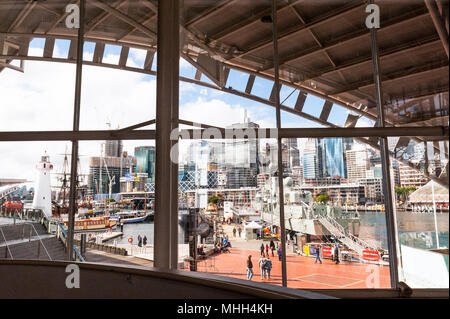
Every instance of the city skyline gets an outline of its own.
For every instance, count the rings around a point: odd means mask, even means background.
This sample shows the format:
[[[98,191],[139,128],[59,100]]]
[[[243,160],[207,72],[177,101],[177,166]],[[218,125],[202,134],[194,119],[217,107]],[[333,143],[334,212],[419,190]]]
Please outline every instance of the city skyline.
[[[70,64],[46,62],[26,61],[27,69],[25,73],[16,72],[8,69],[4,70],[5,76],[0,78],[0,93],[6,106],[0,109],[0,127],[5,131],[16,131],[24,128],[28,130],[72,130],[72,117],[64,115],[73,113],[74,80],[75,66]],[[154,76],[118,70],[83,65],[83,86],[81,104],[80,129],[87,130],[108,129],[108,122],[113,127],[124,127],[136,124],[143,117],[150,119],[155,117],[156,89],[156,80]],[[266,105],[237,96],[183,82],[180,82],[180,118],[196,122],[224,127],[240,121],[244,108],[252,120],[259,123],[261,127],[275,127],[275,109]],[[34,179],[34,165],[46,149],[57,166],[56,156],[64,154],[66,147],[71,150],[71,142],[0,142],[0,151],[4,154],[0,171],[0,177]],[[321,127],[319,125],[289,113],[281,112],[282,127]],[[103,141],[93,142],[82,141],[80,145],[80,155],[81,166],[87,168],[87,161],[83,157],[96,156],[98,144]],[[143,64],[145,57],[144,50],[132,49],[127,63],[132,66]],[[34,38],[30,44],[29,54],[35,56],[43,56],[44,39]],[[231,71],[227,85],[237,88],[246,83],[242,73]],[[105,45],[104,62],[119,60],[120,51],[112,45]],[[54,56],[67,56],[69,48],[69,41],[56,40],[54,51]],[[304,111],[314,113],[324,100],[308,95]],[[330,117],[330,121],[342,124],[347,114],[345,109],[336,107]],[[270,93],[269,85],[262,79],[256,78],[254,86],[255,92],[264,95]],[[285,87],[281,87],[280,96],[288,106],[295,102],[296,94],[289,95],[292,91]],[[124,148],[130,150],[139,145],[154,145],[154,141],[124,141]],[[194,72],[195,68],[180,58],[180,75]],[[91,43],[85,42],[84,60],[92,59],[94,48]],[[372,122],[361,119],[357,126],[371,126]],[[153,69],[156,65],[156,57],[153,63]],[[126,98],[121,92],[127,91]]]

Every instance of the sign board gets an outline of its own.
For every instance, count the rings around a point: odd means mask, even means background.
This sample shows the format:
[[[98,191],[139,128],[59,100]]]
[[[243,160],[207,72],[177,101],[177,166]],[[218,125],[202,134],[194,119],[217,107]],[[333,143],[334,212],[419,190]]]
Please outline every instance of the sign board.
[[[363,251],[363,260],[370,261],[378,261],[379,259],[379,253],[378,251],[364,250]]]
[[[332,255],[332,248],[330,247],[322,247],[322,256],[325,257],[330,257],[331,259]]]

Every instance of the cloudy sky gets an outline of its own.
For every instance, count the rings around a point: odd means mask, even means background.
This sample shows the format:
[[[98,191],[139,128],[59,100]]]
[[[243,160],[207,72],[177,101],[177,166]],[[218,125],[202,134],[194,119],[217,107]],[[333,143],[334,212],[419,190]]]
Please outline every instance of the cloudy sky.
[[[75,81],[75,68],[73,64],[26,61],[24,73],[6,69],[0,73],[0,131],[72,130],[73,122],[73,104]],[[101,130],[110,128],[125,127],[155,118],[156,90],[156,78],[150,75],[99,67],[83,66],[80,130]],[[180,119],[223,127],[243,121],[245,110],[252,121],[258,123],[262,127],[276,127],[275,108],[240,97],[188,83],[180,82]],[[32,181],[35,176],[34,166],[46,150],[55,166],[55,172],[62,172],[65,149],[70,153],[72,143],[68,142],[0,142],[0,178],[24,178]],[[80,165],[83,173],[88,173],[88,156],[99,156],[102,141],[80,142]],[[282,127],[317,127],[317,124],[288,113],[282,113]],[[244,91],[248,76],[231,70],[227,86]],[[324,101],[308,95],[303,111],[315,115],[319,115]],[[271,83],[263,79],[256,79],[252,93],[266,98],[270,95]],[[145,52],[132,48],[126,65],[141,67],[145,59]],[[120,48],[106,44],[104,61],[117,64],[119,59]],[[298,92],[291,95],[292,89],[282,87],[280,97],[284,104],[293,107],[297,98]],[[334,107],[330,117],[331,122],[343,125],[348,112],[339,107]],[[68,41],[57,40],[55,44],[54,57],[66,57],[68,50]],[[44,40],[34,39],[30,45],[30,55],[42,56]],[[144,145],[154,145],[154,141],[144,141],[124,141],[124,149],[133,155],[135,146]],[[181,76],[194,77],[195,69],[186,61],[180,60],[180,72]],[[85,43],[84,59],[88,60],[92,59],[94,46],[89,43]],[[157,69],[155,58],[153,70]],[[359,125],[370,125],[362,121]]]

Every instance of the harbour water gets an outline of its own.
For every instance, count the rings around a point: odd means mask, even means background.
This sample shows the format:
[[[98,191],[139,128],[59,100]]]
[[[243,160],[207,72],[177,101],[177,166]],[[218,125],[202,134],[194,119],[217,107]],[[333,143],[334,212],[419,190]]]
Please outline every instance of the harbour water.
[[[430,249],[436,249],[435,225],[433,213],[419,214],[408,212],[399,212],[397,215],[397,221],[400,243],[419,248]],[[363,239],[371,239],[380,242],[381,248],[388,249],[387,238],[385,213],[377,212],[360,212],[360,237]],[[154,226],[153,222],[143,222],[145,223],[127,224],[124,225],[123,236],[116,239],[118,243],[127,243],[129,237],[133,237],[136,244],[138,235],[147,236],[148,244],[153,244],[154,238]],[[439,240],[440,248],[449,248],[449,215],[445,213],[443,214],[436,214],[439,236]],[[184,229],[179,225],[179,243],[184,243]]]
[[[397,223],[398,235],[400,243],[410,246],[426,249],[436,249],[436,238],[434,214],[432,213],[397,212]],[[387,243],[386,220],[385,213],[377,212],[360,212],[360,237],[363,239],[373,239],[380,243],[382,248],[387,249],[388,245]],[[439,235],[438,234],[440,248],[449,248],[449,215],[446,213],[437,213],[436,217]]]
[[[437,248],[434,215],[433,213],[420,214],[408,212],[398,212],[397,217],[398,237],[401,244],[426,249],[433,249]],[[360,212],[360,238],[374,240],[380,243],[381,248],[388,249],[387,239],[385,213],[377,212]],[[133,237],[133,243],[137,243],[137,235],[146,236],[148,245],[152,245],[154,241],[154,226],[153,222],[143,222],[141,223],[135,223],[125,224],[123,229],[124,235],[113,240],[119,243],[127,244],[129,238]],[[440,248],[449,248],[449,215],[445,213],[441,214],[439,212],[436,216],[439,234],[439,244]],[[9,218],[0,217],[0,224],[13,224],[13,219]],[[184,243],[184,229],[179,225],[179,243]],[[16,220],[17,224],[22,221]]]
[[[149,221],[149,222],[134,223],[124,224],[123,229],[123,234],[121,237],[114,239],[118,244],[127,244],[130,237],[134,238],[133,239],[133,244],[137,244],[138,234],[142,237],[147,236],[147,245],[153,245],[154,241],[154,223]],[[184,230],[179,225],[178,232],[179,243],[183,243],[184,237]]]

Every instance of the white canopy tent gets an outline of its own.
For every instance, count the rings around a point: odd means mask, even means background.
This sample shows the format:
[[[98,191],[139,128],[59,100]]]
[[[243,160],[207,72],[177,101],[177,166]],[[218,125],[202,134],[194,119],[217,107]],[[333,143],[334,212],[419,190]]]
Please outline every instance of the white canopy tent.
[[[241,235],[243,239],[257,239],[257,231],[262,229],[262,225],[261,225],[254,221],[249,221],[251,222],[244,222],[244,230]]]
[[[409,196],[409,202],[413,204],[426,203],[433,203],[433,196],[436,203],[449,203],[449,191],[448,189],[433,181],[430,181],[425,185],[418,189]]]

